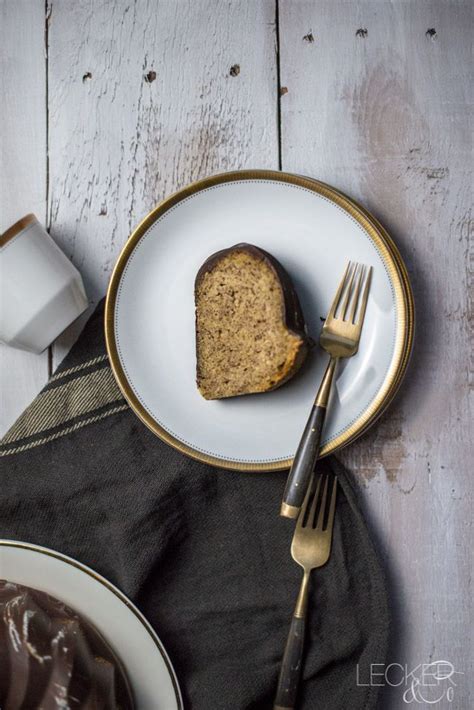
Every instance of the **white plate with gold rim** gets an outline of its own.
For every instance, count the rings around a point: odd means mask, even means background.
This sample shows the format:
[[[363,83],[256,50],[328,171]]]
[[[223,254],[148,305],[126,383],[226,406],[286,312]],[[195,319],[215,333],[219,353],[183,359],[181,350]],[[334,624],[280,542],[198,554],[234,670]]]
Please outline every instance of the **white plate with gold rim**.
[[[373,267],[371,291],[358,354],[339,366],[332,402],[323,432],[322,455],[333,452],[356,438],[376,419],[393,397],[406,368],[413,337],[413,299],[402,257],[380,224],[361,207],[336,190],[318,181],[290,174],[270,171],[244,171],[218,175],[192,184],[165,200],[136,228],[119,257],[108,289],[106,309],[106,334],[109,357],[120,388],[136,414],[160,437],[189,456],[215,465],[238,470],[271,470],[288,468],[293,457],[326,363],[326,355],[315,347],[301,373],[274,392],[209,402],[198,393],[195,381],[194,279],[200,266],[212,253],[240,242],[255,244],[275,256],[289,273],[300,298],[309,333],[316,340],[347,260],[357,261]]]
[[[31,587],[47,593],[65,603],[91,623],[102,635],[122,662],[132,689],[137,710],[183,710],[183,704],[176,676],[164,647],[151,626],[142,614],[120,590],[90,568],[65,555],[43,547],[23,542],[0,540],[0,579]]]

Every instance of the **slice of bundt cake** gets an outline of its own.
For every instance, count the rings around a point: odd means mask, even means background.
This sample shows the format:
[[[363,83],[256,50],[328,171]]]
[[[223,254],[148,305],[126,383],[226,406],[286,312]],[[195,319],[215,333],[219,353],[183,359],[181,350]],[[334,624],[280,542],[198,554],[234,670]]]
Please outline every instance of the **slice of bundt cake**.
[[[307,336],[302,312],[297,295],[288,275],[279,262],[267,252],[248,244],[239,244],[211,255],[199,270],[195,283],[197,373],[197,386],[205,399],[217,399],[246,394],[270,391],[280,386],[295,374],[305,359],[311,341]]]

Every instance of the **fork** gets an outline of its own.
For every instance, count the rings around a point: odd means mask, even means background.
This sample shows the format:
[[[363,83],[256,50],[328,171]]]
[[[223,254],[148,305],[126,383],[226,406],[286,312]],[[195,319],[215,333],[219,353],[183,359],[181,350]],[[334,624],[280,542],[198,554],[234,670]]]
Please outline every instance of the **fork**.
[[[306,615],[307,609],[310,574],[313,569],[321,567],[327,562],[330,556],[337,490],[337,478],[334,477],[331,487],[329,483],[330,475],[322,475],[318,478],[315,492],[312,485],[309,486],[294,532],[291,549],[292,558],[303,568],[304,573],[293,616],[282,662],[273,710],[293,710],[295,707],[302,664]],[[327,494],[330,487],[329,504],[327,506]]]
[[[361,264],[348,262],[320,335],[320,346],[331,356],[300,441],[288,476],[280,511],[282,517],[297,518],[319,453],[321,436],[333,380],[337,364],[340,358],[349,358],[357,352],[367,304],[372,268]]]

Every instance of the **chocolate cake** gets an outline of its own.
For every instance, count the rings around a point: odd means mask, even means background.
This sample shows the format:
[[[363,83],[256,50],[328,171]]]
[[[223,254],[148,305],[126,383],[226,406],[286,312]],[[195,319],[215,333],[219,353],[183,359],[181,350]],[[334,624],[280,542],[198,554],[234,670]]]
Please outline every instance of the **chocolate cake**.
[[[277,260],[265,251],[249,244],[239,244],[211,255],[199,270],[195,282],[197,375],[197,385],[203,397],[210,400],[269,391],[275,389],[291,378],[301,366],[306,356],[311,342],[307,335],[303,316],[299,301],[288,274]]]
[[[7,581],[0,580],[0,709],[5,710],[51,710],[59,708],[64,710],[133,710],[133,699],[124,669],[112,650],[96,629],[66,605],[45,593]]]

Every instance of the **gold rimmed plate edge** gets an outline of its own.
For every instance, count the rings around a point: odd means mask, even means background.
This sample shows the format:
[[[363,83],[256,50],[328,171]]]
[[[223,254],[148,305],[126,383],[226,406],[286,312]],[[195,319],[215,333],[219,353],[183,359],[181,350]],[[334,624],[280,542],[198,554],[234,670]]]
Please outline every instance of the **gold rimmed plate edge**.
[[[325,197],[347,212],[370,236],[387,269],[394,291],[399,313],[394,355],[390,369],[377,395],[360,416],[342,432],[323,446],[320,456],[324,457],[348,445],[365,432],[387,408],[398,390],[405,374],[412,348],[414,333],[414,299],[405,264],[397,247],[386,230],[370,212],[342,192],[316,179],[290,173],[270,170],[244,170],[218,174],[191,183],[160,202],[135,228],[122,250],[114,267],[107,292],[105,310],[105,331],[106,345],[111,367],[122,394],[139,419],[161,439],[182,453],[196,460],[224,469],[248,472],[285,470],[291,466],[292,458],[270,462],[251,462],[228,460],[199,451],[184,443],[164,429],[145,409],[131,388],[121,365],[115,338],[115,306],[119,283],[128,260],[139,241],[155,221],[178,203],[202,190],[221,184],[245,180],[270,180],[300,186]]]

